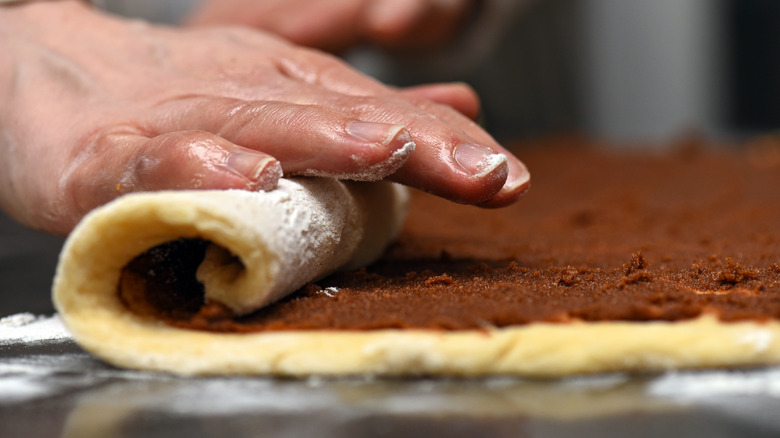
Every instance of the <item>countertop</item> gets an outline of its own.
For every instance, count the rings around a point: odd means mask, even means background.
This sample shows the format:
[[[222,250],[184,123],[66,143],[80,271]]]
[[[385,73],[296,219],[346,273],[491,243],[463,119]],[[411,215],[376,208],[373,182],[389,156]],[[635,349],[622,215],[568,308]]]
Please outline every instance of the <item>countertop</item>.
[[[425,378],[401,379],[352,378],[335,380],[313,377],[301,380],[254,377],[183,377],[118,369],[93,358],[75,343],[56,317],[36,317],[28,313],[0,319],[0,436],[69,437],[119,436],[124,437],[226,437],[273,436],[290,437],[437,436],[460,437],[608,437],[612,436],[739,437],[780,437],[780,368],[675,372],[644,376],[613,374],[553,380],[533,380],[511,377],[476,379]]]

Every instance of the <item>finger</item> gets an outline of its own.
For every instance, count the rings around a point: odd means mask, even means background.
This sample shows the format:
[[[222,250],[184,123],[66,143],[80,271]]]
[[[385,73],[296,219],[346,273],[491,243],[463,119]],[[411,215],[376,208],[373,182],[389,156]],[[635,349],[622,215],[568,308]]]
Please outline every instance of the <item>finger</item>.
[[[412,49],[431,48],[442,45],[451,40],[457,32],[458,28],[463,26],[465,19],[473,8],[473,1],[455,0],[436,1],[412,0],[374,0],[365,12],[365,32],[369,40],[378,45],[392,49]]]
[[[474,90],[466,84],[460,83],[443,83],[439,84],[428,84],[404,88],[399,91],[403,95],[415,99],[426,99],[444,105],[450,106],[461,114],[470,119],[476,120],[480,112],[480,101],[478,96]]]
[[[529,189],[530,175],[525,165],[509,151],[496,142],[491,136],[475,123],[450,107],[415,96],[408,96],[414,109],[404,108],[402,103],[395,113],[392,105],[387,105],[379,111],[376,105],[355,105],[354,107],[365,111],[357,111],[354,116],[366,119],[386,117],[385,121],[395,120],[406,125],[417,146],[415,156],[405,166],[405,172],[400,172],[394,177],[397,181],[417,187],[458,202],[476,204],[486,207],[503,207],[516,201]],[[506,157],[506,178],[501,186],[500,171],[486,172],[490,167],[487,163],[496,163],[496,153]],[[468,164],[470,160],[457,159],[459,145],[475,145],[476,149],[467,147],[462,150],[482,150],[485,156],[472,153],[466,156],[476,157],[473,165]],[[440,166],[432,172],[430,168],[435,162]],[[430,154],[423,152],[432,149]]]
[[[491,197],[498,196],[494,202],[496,206],[513,202],[527,186],[529,175],[523,164],[475,123],[452,109],[426,100],[419,100],[413,103],[401,98],[351,96],[338,98],[325,94],[318,97],[316,91],[310,91],[309,96],[312,101],[327,105],[337,102],[356,119],[405,125],[416,145],[415,151],[401,170],[393,175],[391,179],[455,201],[464,203],[492,205]]]
[[[524,164],[518,159],[511,154],[507,156],[508,175],[505,183],[499,192],[484,202],[479,204],[481,207],[490,208],[497,208],[510,205],[520,199],[527,192],[530,187],[530,173]]]
[[[383,84],[348,67],[336,58],[307,50],[296,49],[291,51],[284,61],[285,74],[293,80],[287,86],[295,88],[294,93],[298,95],[296,103],[312,104],[348,112],[359,118],[362,110],[369,108],[396,117],[430,120],[431,116],[450,125],[449,130],[458,129],[481,143],[496,143],[491,137],[468,117],[453,108],[464,109],[465,114],[471,112],[470,107],[476,107],[473,112],[478,112],[479,104],[476,95],[469,96],[473,91],[465,85],[456,92],[457,85],[445,86],[434,92],[435,85],[418,92],[403,93],[390,88]],[[406,122],[397,120],[385,123],[396,123],[408,126]],[[430,94],[436,99],[431,99],[423,94]],[[438,98],[444,99],[446,102],[437,102]],[[410,110],[409,104],[417,107]],[[361,96],[367,100],[360,101]]]
[[[427,99],[434,102],[450,106],[461,114],[475,121],[479,114],[479,98],[472,88],[465,84],[454,83],[452,84],[431,84],[401,89],[401,93],[413,99]],[[478,205],[488,208],[504,207],[515,202],[523,196],[530,186],[530,173],[523,163],[507,150],[501,149],[496,152],[504,154],[507,158],[508,173],[506,182],[498,193]],[[449,121],[453,118],[446,115],[441,116]],[[452,123],[458,123],[456,119]]]
[[[377,44],[391,47],[397,45],[412,29],[426,10],[424,3],[418,0],[377,0],[372,2],[370,6],[365,12],[365,24],[366,32],[371,40]]]
[[[464,143],[449,147],[418,147],[416,151],[404,166],[389,178],[393,181],[419,189],[456,202],[468,204],[480,204],[486,202],[498,193],[504,185],[508,175],[508,168],[505,156],[479,145]]]
[[[205,189],[227,189],[268,190],[275,188],[282,172],[279,162],[269,155],[241,147],[215,135],[199,131],[181,131],[162,134],[151,138],[133,133],[108,133],[97,138],[92,149],[77,166],[64,177],[65,196],[71,201],[64,204],[74,206],[66,225],[72,226],[87,212],[125,193],[142,191]]]
[[[281,163],[285,174],[330,176],[361,181],[373,181],[383,179],[400,168],[411,154],[415,146],[406,128],[401,124],[378,122],[364,122],[348,114],[317,105],[302,105],[276,101],[266,102],[262,101],[248,102],[234,99],[216,98],[187,98],[164,105],[161,112],[181,115],[175,120],[166,117],[168,125],[162,129],[198,129],[214,133],[244,147],[264,152],[277,158]]]
[[[184,24],[194,26],[220,25],[243,26],[266,30],[296,44],[331,51],[342,51],[354,45],[361,37],[359,27],[354,24],[360,22],[360,14],[363,7],[363,0],[318,1],[304,0],[292,1],[288,0],[256,2],[247,8],[246,0],[213,0],[203,2],[184,20]]]

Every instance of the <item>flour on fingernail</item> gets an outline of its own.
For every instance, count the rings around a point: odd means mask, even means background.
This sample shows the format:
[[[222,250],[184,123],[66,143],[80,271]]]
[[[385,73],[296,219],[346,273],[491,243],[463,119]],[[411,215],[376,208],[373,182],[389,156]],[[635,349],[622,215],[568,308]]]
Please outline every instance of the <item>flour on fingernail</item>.
[[[367,167],[360,169],[355,172],[336,173],[323,171],[314,169],[309,169],[296,173],[300,175],[308,176],[329,177],[343,180],[362,181],[366,182],[379,181],[396,172],[407,160],[417,145],[410,140],[392,154],[388,159]]]
[[[271,160],[262,170],[258,172],[259,174],[249,186],[250,190],[255,191],[269,191],[273,190],[278,186],[278,182],[283,176],[283,170],[281,164],[275,160]]]
[[[478,178],[483,178],[491,173],[500,166],[507,163],[507,157],[503,154],[489,154],[491,155],[486,155],[484,159],[480,162],[479,167],[479,172],[473,175],[473,177]]]

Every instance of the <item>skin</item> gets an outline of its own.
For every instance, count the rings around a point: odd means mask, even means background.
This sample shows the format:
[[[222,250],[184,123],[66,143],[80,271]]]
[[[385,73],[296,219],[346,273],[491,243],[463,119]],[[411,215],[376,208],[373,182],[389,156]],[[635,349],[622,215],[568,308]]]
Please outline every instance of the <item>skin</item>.
[[[67,234],[88,211],[127,192],[172,189],[221,189],[272,190],[280,176],[308,173],[343,175],[381,164],[412,139],[417,147],[387,178],[460,202],[492,207],[507,205],[518,199],[529,185],[526,168],[470,119],[480,111],[474,91],[461,84],[428,85],[404,90],[392,89],[358,73],[330,55],[294,45],[268,33],[238,27],[166,28],[109,16],[73,0],[0,6],[0,101],[0,206],[24,224],[53,233]],[[486,169],[484,157],[505,153],[507,160]]]
[[[367,43],[393,50],[426,49],[434,48],[448,42],[478,6],[479,0],[268,0],[259,1],[238,0],[204,0],[199,7],[189,18],[188,23],[194,25],[237,24],[263,29],[281,36],[297,44],[337,52],[362,43]]]

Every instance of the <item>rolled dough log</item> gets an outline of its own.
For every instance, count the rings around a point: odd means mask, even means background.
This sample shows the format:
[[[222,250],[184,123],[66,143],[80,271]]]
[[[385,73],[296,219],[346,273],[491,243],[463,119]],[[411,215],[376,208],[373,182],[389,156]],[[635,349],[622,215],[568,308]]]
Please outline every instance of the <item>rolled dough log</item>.
[[[346,183],[328,178],[281,179],[279,188],[271,192],[223,191],[177,191],[131,194],[116,200],[88,214],[69,237],[61,253],[53,288],[54,303],[77,340],[89,349],[100,351],[105,342],[124,343],[121,325],[138,318],[128,314],[117,295],[117,287],[122,269],[133,259],[150,249],[167,242],[182,239],[203,239],[212,242],[197,273],[198,280],[204,285],[206,298],[224,304],[237,314],[248,313],[283,297],[307,283],[340,269],[353,268],[365,265],[377,258],[399,231],[406,214],[408,194],[404,188],[390,183]]]

